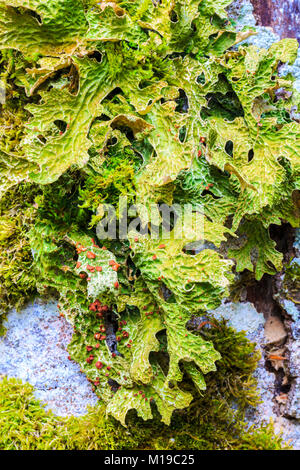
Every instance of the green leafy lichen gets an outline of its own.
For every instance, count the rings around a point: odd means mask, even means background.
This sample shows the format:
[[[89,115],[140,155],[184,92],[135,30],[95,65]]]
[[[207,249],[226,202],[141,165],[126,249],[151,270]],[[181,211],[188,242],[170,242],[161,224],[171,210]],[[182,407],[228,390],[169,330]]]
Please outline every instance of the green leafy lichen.
[[[10,189],[0,201],[0,229],[1,233],[0,240],[0,304],[1,312],[4,313],[13,307],[20,309],[36,292],[36,280],[33,271],[33,258],[29,238],[29,232],[34,223],[36,210],[33,205],[38,189],[30,184],[22,184],[17,187]]]
[[[194,397],[190,408],[173,414],[170,426],[161,422],[159,414],[152,405],[153,419],[145,426],[143,419],[136,417],[131,410],[128,417],[126,433],[121,424],[112,417],[106,417],[105,407],[101,405],[91,408],[84,417],[57,418],[49,411],[47,412],[33,396],[33,387],[18,380],[2,377],[0,384],[0,406],[5,412],[0,415],[0,449],[15,450],[51,449],[56,450],[149,450],[170,449],[183,450],[189,449],[210,450],[272,450],[290,449],[288,444],[284,443],[280,435],[275,434],[272,422],[248,428],[244,421],[244,412],[247,406],[255,406],[258,399],[254,380],[251,375],[257,364],[258,354],[255,350],[255,346],[246,339],[244,333],[237,333],[226,326],[225,321],[217,324],[218,328],[207,329],[206,334],[213,339],[223,358],[218,362],[218,371],[209,375],[207,382],[208,390],[202,397],[190,388],[187,374],[185,378],[185,393],[181,392],[182,397],[192,393]],[[124,403],[123,415],[132,402],[126,399]],[[164,384],[159,384],[158,395],[164,388]],[[132,399],[141,401],[142,397],[140,394]],[[233,401],[238,407],[238,411],[232,408]],[[182,405],[181,398],[177,396],[178,404]],[[157,394],[153,388],[150,393]],[[170,409],[162,412],[168,414]]]

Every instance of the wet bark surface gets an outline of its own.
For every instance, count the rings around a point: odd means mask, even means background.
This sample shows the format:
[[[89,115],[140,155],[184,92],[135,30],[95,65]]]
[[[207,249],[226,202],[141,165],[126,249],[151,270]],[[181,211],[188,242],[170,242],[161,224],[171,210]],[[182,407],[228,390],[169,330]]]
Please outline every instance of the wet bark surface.
[[[254,8],[254,14],[257,20],[258,25],[272,27],[277,34],[282,38],[286,37],[297,38],[300,44],[300,0],[250,0]]]

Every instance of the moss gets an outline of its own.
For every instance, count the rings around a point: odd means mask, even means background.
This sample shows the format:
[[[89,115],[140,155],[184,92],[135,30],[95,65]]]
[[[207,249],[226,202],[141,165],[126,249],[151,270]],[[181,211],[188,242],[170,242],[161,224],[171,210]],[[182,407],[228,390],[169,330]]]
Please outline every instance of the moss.
[[[35,280],[32,270],[33,257],[27,236],[35,216],[34,200],[39,191],[38,187],[34,184],[22,183],[7,191],[0,202],[0,306],[2,313],[8,311],[11,307],[21,308],[24,304],[35,292]],[[3,50],[0,55],[0,80],[5,84],[6,92],[6,102],[1,106],[0,119],[0,150],[8,153],[18,152],[20,143],[29,114],[24,108],[29,101],[23,88],[18,87],[15,83],[15,71],[19,53],[11,50]],[[5,334],[5,329],[0,324],[0,335]],[[0,319],[3,320],[3,314]]]
[[[0,449],[35,449],[122,450],[159,449],[195,450],[231,449],[238,450],[250,449],[257,450],[284,449],[289,447],[282,443],[282,438],[274,433],[273,423],[247,429],[244,419],[244,412],[247,406],[257,404],[258,398],[255,381],[252,377],[252,373],[256,366],[258,357],[253,344],[248,341],[243,333],[236,333],[223,322],[206,332],[213,337],[223,357],[219,363],[217,373],[207,375],[207,392],[202,398],[194,391],[194,401],[189,409],[175,412],[170,427],[161,423],[158,413],[153,409],[154,419],[145,423],[133,410],[127,418],[127,429],[114,419],[105,417],[105,407],[100,404],[90,409],[84,417],[58,418],[44,408],[33,396],[33,387],[18,380],[4,378],[0,383],[0,408],[6,411],[0,415]],[[185,381],[183,386],[190,387],[190,383]]]
[[[276,434],[274,431],[274,425],[272,419],[270,422],[262,425],[258,428],[251,427],[247,432],[242,435],[236,448],[238,450],[249,450],[247,449],[256,450],[288,450],[292,448],[286,443],[283,443],[281,436]]]
[[[289,284],[289,283],[293,284],[294,283],[299,282],[300,276],[300,266],[297,262],[293,262],[293,259],[292,261],[286,268],[285,283]]]
[[[14,307],[21,308],[24,304],[35,292],[35,285],[36,281],[32,269],[33,258],[28,238],[28,233],[34,221],[36,210],[34,206],[34,200],[39,191],[38,188],[31,184],[23,183],[16,187],[10,189],[0,201],[0,226],[1,230],[0,241],[0,307],[3,313]]]
[[[16,85],[16,80],[15,71],[19,53],[8,49],[0,52],[0,81],[4,84],[6,91],[6,96],[5,103],[1,106],[0,119],[0,149],[6,152],[16,152],[20,150],[19,146],[21,139],[24,134],[25,125],[29,118],[30,114],[29,112],[25,110],[25,105],[31,101],[26,95],[24,88],[22,88]]]
[[[10,450],[11,449],[22,450],[39,449],[42,445],[44,449],[51,448],[55,448],[59,441],[61,442],[62,438],[55,435],[61,424],[51,413],[47,413],[33,397],[33,388],[28,384],[23,384],[19,381],[14,379],[7,380],[5,377],[0,383],[0,408],[6,412],[1,414],[0,421],[0,449]],[[58,444],[57,448],[60,448]]]
[[[268,226],[282,219],[291,220],[297,225],[295,212],[284,206],[295,190],[298,127],[290,118],[291,102],[281,103],[275,93],[281,83],[275,72],[279,62],[291,62],[296,55],[297,41],[289,40],[270,49],[274,56],[268,52],[256,55],[252,47],[231,51],[237,37],[225,22],[225,11],[209,2],[189,2],[191,8],[186,9],[183,1],[175,2],[171,14],[160,2],[123,0],[117,4],[128,12],[128,16],[104,9],[96,0],[83,0],[85,12],[92,7],[99,8],[101,25],[94,14],[85,15],[80,6],[69,1],[61,3],[57,0],[44,17],[41,40],[32,45],[30,31],[37,32],[24,14],[37,18],[44,8],[39,1],[31,13],[20,7],[19,31],[13,31],[13,23],[3,34],[6,42],[13,34],[24,39],[24,46],[17,39],[19,51],[4,51],[0,57],[0,77],[6,84],[7,98],[0,117],[0,149],[8,153],[3,158],[13,182],[20,158],[20,179],[38,181],[43,187],[25,184],[11,190],[5,195],[1,214],[0,303],[4,311],[13,306],[20,307],[35,291],[36,284],[40,292],[54,291],[72,299],[84,298],[82,313],[86,313],[91,278],[82,279],[75,269],[77,258],[74,241],[95,237],[94,227],[100,219],[98,209],[105,201],[117,206],[120,195],[126,195],[129,203],[145,203],[147,207],[158,202],[187,202],[197,211],[200,203],[206,225],[218,222],[205,237],[216,247],[225,238],[229,225],[239,234],[240,246],[227,254],[237,261],[237,271],[253,270],[253,264],[262,266],[258,279],[273,266],[280,271],[282,258],[269,238]],[[182,386],[193,393],[194,400],[190,410],[175,414],[170,431],[155,418],[154,423],[130,425],[132,433],[148,437],[151,446],[166,448],[172,434],[177,447],[193,445],[200,448],[235,448],[236,439],[244,430],[242,423],[245,407],[258,403],[252,375],[258,356],[244,337],[235,335],[224,323],[215,328],[200,331],[222,355],[215,374],[207,375],[207,394],[200,397],[186,375]],[[121,266],[114,287],[119,293],[131,295],[142,278],[160,306],[164,304],[161,280],[173,296],[161,316],[167,319],[165,336],[174,334],[174,344],[192,344],[181,316],[173,322],[172,300],[176,312],[183,311],[184,317],[213,308],[228,294],[227,288],[234,276],[230,272],[232,263],[220,253],[204,252],[193,261],[178,243],[179,261],[187,275],[174,275],[176,264],[166,267],[166,276],[152,273],[165,262],[146,250],[129,252],[124,242],[104,242]],[[204,364],[212,361],[201,348],[195,347],[194,355],[189,355],[188,345],[180,356],[182,362],[194,359],[196,365],[206,371],[215,369]],[[61,35],[62,14],[74,6],[74,21],[64,23],[64,39]],[[56,47],[63,60],[63,70],[53,58],[52,47]],[[71,56],[64,54],[75,36],[79,41]],[[170,370],[178,369],[169,341]],[[103,41],[91,39],[98,26],[103,29]],[[49,27],[50,44],[45,47],[45,29]],[[33,96],[28,97],[21,85],[34,91]],[[200,273],[198,260],[203,256],[205,265]],[[107,426],[99,414],[100,432]],[[136,437],[134,446],[146,445]],[[89,316],[81,315],[88,329]],[[191,291],[184,286],[194,279]],[[290,90],[292,85],[285,79],[285,88]],[[100,297],[102,293],[100,284],[95,296]],[[266,171],[261,171],[261,161],[266,163]],[[238,227],[244,218],[243,227],[238,233]],[[155,29],[144,27],[153,22]],[[41,166],[32,170],[32,162]],[[61,446],[72,446],[64,441]],[[269,151],[271,159],[264,158]]]
[[[299,294],[300,290],[300,264],[296,261],[292,260],[286,268],[285,274],[283,282],[283,290],[280,296],[284,296],[288,300],[294,302],[294,304],[299,304],[300,298]]]
[[[48,221],[49,225],[54,225],[58,227],[57,230],[58,232],[62,231],[66,232],[74,223],[78,226],[85,226],[88,221],[87,215],[89,211],[79,210],[78,207],[79,202],[78,195],[78,189],[82,180],[80,172],[70,170],[61,176],[59,180],[51,184],[41,186],[40,191],[40,195],[36,199],[37,209],[37,221],[41,222],[45,220]]]
[[[95,212],[100,205],[108,202],[118,208],[119,196],[127,196],[129,205],[133,203],[135,199],[136,191],[133,179],[134,179],[135,169],[138,163],[132,150],[126,149],[115,149],[109,150],[106,156],[106,160],[101,168],[99,168],[97,173],[94,171],[87,175],[83,185],[79,192],[81,204],[80,208],[87,208]],[[99,217],[93,215],[90,226],[94,226],[98,221]]]
[[[238,404],[240,413],[248,406],[255,406],[260,402],[256,387],[257,383],[252,374],[255,370],[260,357],[260,352],[255,349],[256,345],[247,339],[245,332],[237,332],[232,328],[228,326],[226,320],[219,321],[213,320],[213,327],[203,327],[201,334],[207,339],[212,341],[216,349],[222,355],[221,360],[217,362],[217,371],[208,375],[207,385],[208,389],[203,399],[209,401],[210,395],[222,396],[222,400],[229,401],[233,399]]]

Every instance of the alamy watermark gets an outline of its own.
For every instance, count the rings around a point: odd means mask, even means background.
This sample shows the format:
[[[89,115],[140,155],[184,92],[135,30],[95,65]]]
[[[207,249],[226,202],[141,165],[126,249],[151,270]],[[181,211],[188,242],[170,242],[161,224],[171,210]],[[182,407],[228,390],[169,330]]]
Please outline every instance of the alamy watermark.
[[[96,230],[98,239],[109,239],[114,240],[119,239],[124,240],[130,238],[133,234],[137,236],[147,236],[152,239],[169,238],[180,240],[192,241],[204,239],[204,218],[203,213],[198,206],[197,210],[190,204],[175,204],[171,205],[163,204],[149,204],[147,205],[138,203],[128,206],[128,200],[126,196],[120,196],[118,207],[108,204],[103,204],[98,209],[97,215],[99,219]]]

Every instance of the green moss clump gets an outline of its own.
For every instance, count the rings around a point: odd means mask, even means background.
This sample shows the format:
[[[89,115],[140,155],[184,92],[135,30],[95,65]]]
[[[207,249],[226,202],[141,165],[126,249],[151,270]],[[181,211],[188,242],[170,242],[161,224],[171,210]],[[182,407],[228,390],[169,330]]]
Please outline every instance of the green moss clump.
[[[145,420],[152,418],[151,399],[162,402],[160,409],[163,423],[168,423],[174,411],[174,420],[169,432],[155,420],[144,428],[151,446],[168,446],[165,436],[181,436],[183,428],[201,440],[196,444],[174,437],[177,447],[195,445],[202,448],[235,448],[235,437],[242,433],[243,411],[246,405],[256,405],[257,398],[251,373],[256,363],[256,354],[243,337],[235,337],[223,323],[210,331],[191,332],[187,326],[193,316],[202,317],[228,297],[236,273],[252,272],[258,282],[265,273],[273,275],[282,270],[282,253],[278,251],[269,227],[284,220],[296,227],[299,223],[296,193],[299,187],[300,126],[291,110],[298,102],[294,96],[291,77],[281,78],[277,72],[279,64],[295,62],[297,56],[298,40],[286,39],[261,52],[245,43],[236,50],[231,47],[248,37],[249,32],[234,31],[227,19],[226,5],[230,2],[125,0],[114,2],[59,0],[29,2],[31,8],[13,7],[11,0],[1,0],[0,49],[13,48],[0,54],[0,79],[5,83],[7,101],[0,109],[0,195],[4,195],[1,207],[0,307],[21,306],[37,289],[40,294],[55,293],[59,298],[60,311],[75,327],[75,335],[69,349],[71,357],[77,360],[107,405],[107,412],[124,423],[126,413],[134,407]],[[100,225],[114,220],[102,204],[112,204],[123,216],[124,198],[118,206],[120,196],[126,196],[128,205],[134,205],[118,226],[119,233],[113,236]],[[176,211],[169,224],[163,215],[163,203]],[[158,335],[163,336],[166,348],[159,353]],[[129,228],[128,238],[123,236],[125,222]],[[87,348],[95,348],[94,354],[86,357]],[[167,390],[159,396],[150,390]],[[207,387],[205,397],[196,394]],[[191,404],[191,410],[175,413]],[[197,242],[197,251],[187,248]],[[199,239],[206,242],[198,251]],[[112,379],[116,384],[116,393],[111,388]],[[277,92],[284,87],[282,99]],[[146,445],[137,438],[137,446]]]
[[[0,408],[6,412],[0,415],[0,449],[17,449],[21,450],[44,449],[89,450],[162,450],[176,449],[180,450],[193,449],[206,450],[226,449],[241,450],[280,450],[289,448],[282,440],[281,436],[275,434],[272,422],[261,426],[248,428],[244,420],[244,413],[247,406],[256,404],[259,399],[256,389],[256,383],[252,376],[258,360],[258,354],[255,350],[255,345],[249,342],[243,333],[237,333],[226,326],[225,322],[220,322],[213,328],[204,333],[213,336],[223,358],[218,364],[218,371],[207,376],[207,393],[202,397],[193,389],[194,401],[188,410],[178,411],[174,414],[170,427],[161,423],[158,412],[154,410],[154,419],[146,423],[135,415],[135,411],[130,412],[127,418],[127,430],[113,418],[105,416],[105,407],[100,404],[90,409],[84,417],[58,418],[44,408],[33,396],[33,387],[18,380],[4,378],[0,383]],[[190,382],[184,381],[185,387],[190,388]]]
[[[17,64],[20,59],[20,54],[12,50],[8,49],[0,52],[0,81],[5,87],[6,92],[5,103],[0,106],[0,150],[8,153],[20,151],[20,143],[23,136],[26,123],[29,119],[30,113],[25,109],[25,105],[31,100],[26,95],[24,88],[16,85],[16,68]]]
[[[232,328],[227,325],[227,321],[223,320],[218,322],[213,319],[213,326],[200,330],[200,334],[206,339],[214,342],[215,348],[221,353],[221,360],[216,363],[217,371],[207,375],[207,390],[202,400],[207,400],[208,405],[210,395],[216,396],[220,396],[229,403],[232,399],[237,402],[242,416],[244,410],[247,406],[251,406],[255,407],[260,401],[256,388],[257,382],[252,373],[256,370],[258,362],[260,358],[260,353],[256,348],[256,344],[249,341],[243,331],[237,332]]]
[[[253,426],[245,433],[241,436],[238,444],[235,450],[292,450],[288,443],[284,444],[281,437],[275,434],[273,421],[271,420],[269,423],[263,424],[259,428],[255,429]]]
[[[84,183],[79,191],[79,199],[81,203],[80,207],[91,210],[95,213],[100,205],[108,202],[118,208],[119,196],[126,196],[129,204],[133,204],[135,200],[136,190],[134,182],[134,176],[136,167],[138,163],[132,150],[124,148],[119,149],[114,148],[108,151],[107,157],[102,166],[94,172],[91,167],[85,177]],[[90,226],[93,227],[103,217],[98,217],[93,215]]]
[[[33,390],[32,386],[15,379],[8,379],[4,377],[0,384],[0,404],[1,410],[5,410],[5,413],[1,413],[0,420],[0,450],[19,450],[61,448],[59,444],[63,438],[56,435],[57,431],[61,431],[62,422],[56,419],[50,412],[46,412],[37,400],[33,399]]]
[[[298,289],[299,292],[300,280],[300,267],[298,263],[292,261],[286,268],[286,270],[284,282],[284,286],[287,290],[292,289],[296,294]]]
[[[0,309],[2,313],[0,320],[0,335],[4,334],[5,330],[1,323],[4,318],[3,314],[13,307],[20,309],[34,294],[36,280],[32,271],[33,257],[28,238],[28,233],[33,223],[36,211],[34,205],[35,198],[39,192],[38,186],[31,183],[22,182],[18,185],[12,187],[4,194],[0,201]],[[29,100],[23,87],[21,88],[16,85],[16,69],[20,54],[11,50],[5,50],[0,52],[0,79],[6,89],[6,98],[5,103],[1,105],[0,120],[0,151],[11,153],[18,152],[21,140],[24,134],[26,122],[31,114],[24,109]]]

